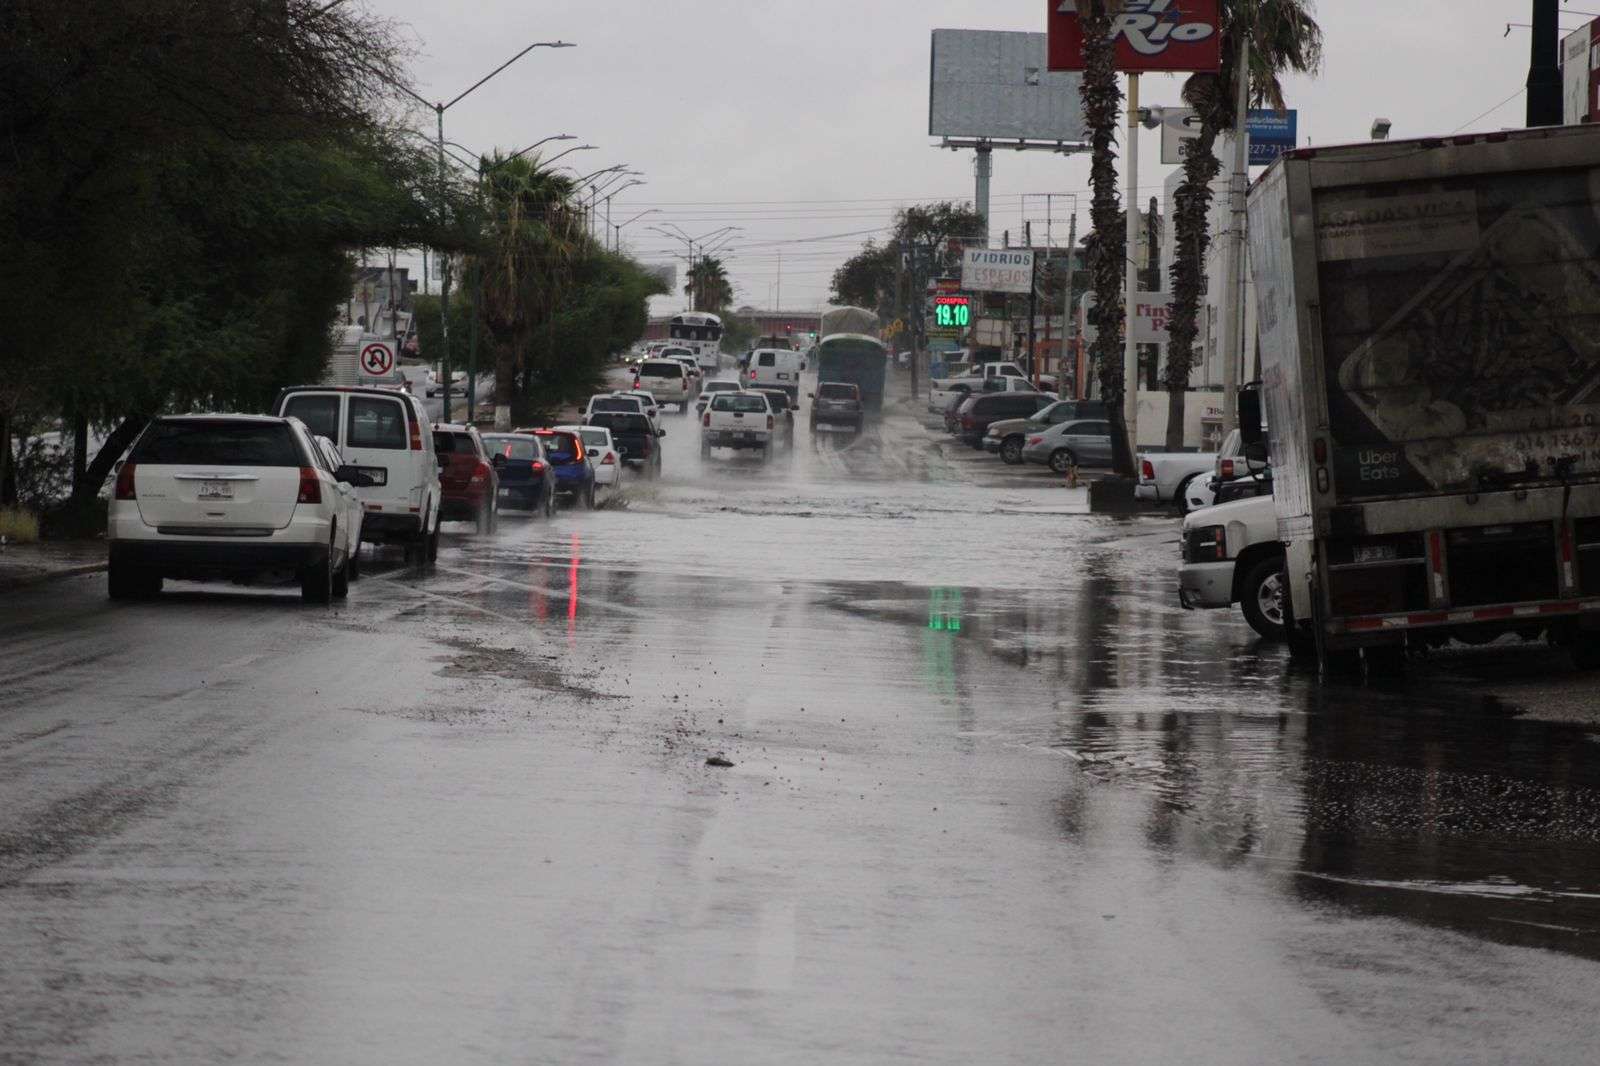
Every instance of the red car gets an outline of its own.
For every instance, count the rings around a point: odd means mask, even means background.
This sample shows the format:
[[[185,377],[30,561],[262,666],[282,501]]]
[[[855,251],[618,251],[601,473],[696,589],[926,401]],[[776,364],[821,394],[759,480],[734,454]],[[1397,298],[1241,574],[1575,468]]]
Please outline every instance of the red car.
[[[442,496],[440,520],[473,520],[479,533],[493,532],[497,520],[498,477],[487,449],[475,427],[468,425],[438,423],[433,426],[435,449],[439,459]]]

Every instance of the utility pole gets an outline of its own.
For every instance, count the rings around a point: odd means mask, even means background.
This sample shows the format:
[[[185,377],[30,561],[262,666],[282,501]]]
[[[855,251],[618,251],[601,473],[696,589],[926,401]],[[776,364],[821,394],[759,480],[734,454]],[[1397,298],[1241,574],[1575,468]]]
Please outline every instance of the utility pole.
[[[1241,33],[1237,83],[1233,171],[1230,182],[1230,203],[1231,225],[1224,306],[1225,310],[1222,342],[1219,346],[1223,359],[1224,413],[1222,431],[1224,435],[1237,428],[1238,416],[1237,406],[1241,354],[1244,346],[1245,302],[1243,298],[1248,162],[1248,143],[1249,57],[1250,37]]]
[[[1068,274],[1064,289],[1065,297],[1063,335],[1063,355],[1062,364],[1058,369],[1058,389],[1064,394],[1066,383],[1066,359],[1069,353],[1073,361],[1073,373],[1074,399],[1082,396],[1078,385],[1077,334],[1075,313],[1076,291],[1076,232],[1077,214],[1074,210],[1069,229],[1067,268]]]
[[[1033,266],[1031,275],[1028,308],[1028,374],[1037,384],[1036,333],[1038,277],[1038,256],[1033,244],[1031,233],[1031,222],[1025,222],[1025,233],[1028,247],[1032,254]]]
[[[980,143],[976,149],[975,170],[975,186],[976,208],[982,219],[982,247],[989,247],[990,223],[990,189],[992,173],[992,147],[986,143]]]
[[[1136,249],[1139,230],[1138,215],[1138,173],[1140,116],[1139,111],[1139,74],[1131,72],[1128,76],[1125,197],[1126,235],[1123,403],[1130,455],[1138,457],[1138,363],[1134,329],[1138,300],[1138,265]]]
[[[1527,82],[1527,127],[1560,125],[1563,121],[1562,78],[1558,57],[1559,45],[1558,0],[1533,0],[1531,23],[1531,47],[1530,66]]]

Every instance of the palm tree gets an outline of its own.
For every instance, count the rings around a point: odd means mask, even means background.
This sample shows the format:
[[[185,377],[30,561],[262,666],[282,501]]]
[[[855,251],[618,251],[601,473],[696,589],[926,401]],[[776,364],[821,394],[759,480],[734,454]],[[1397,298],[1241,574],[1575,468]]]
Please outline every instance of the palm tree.
[[[548,322],[563,299],[571,277],[572,265],[589,247],[580,210],[575,203],[573,181],[542,167],[538,156],[506,158],[497,153],[481,161],[482,182],[488,217],[484,246],[475,265],[480,272],[479,314],[495,360],[495,429],[510,429],[518,373],[526,380],[531,370],[528,359],[536,329]]]
[[[732,285],[722,261],[716,257],[706,256],[696,261],[688,272],[688,280],[684,292],[691,297],[691,310],[714,312],[721,311],[731,304],[733,297]]]
[[[1197,73],[1187,80],[1182,95],[1201,121],[1199,137],[1189,142],[1184,165],[1184,180],[1175,193],[1174,218],[1175,253],[1170,269],[1171,292],[1170,335],[1164,381],[1170,397],[1166,441],[1168,449],[1183,448],[1186,394],[1195,357],[1202,280],[1210,235],[1208,229],[1214,182],[1222,167],[1213,150],[1219,132],[1234,129],[1240,33],[1249,34],[1249,95],[1252,106],[1269,105],[1280,112],[1285,106],[1280,76],[1288,71],[1310,74],[1321,68],[1322,33],[1311,13],[1312,0],[1225,0],[1221,19],[1223,59],[1220,73]]]
[[[1127,248],[1117,184],[1115,145],[1123,98],[1116,69],[1112,22],[1123,6],[1123,0],[1087,0],[1078,5],[1083,37],[1084,66],[1080,89],[1091,148],[1091,220],[1096,239],[1089,246],[1089,264],[1099,326],[1091,357],[1097,365],[1102,397],[1112,429],[1113,470],[1121,477],[1134,477],[1134,442],[1129,441],[1123,403],[1125,386],[1123,360],[1124,283]]]

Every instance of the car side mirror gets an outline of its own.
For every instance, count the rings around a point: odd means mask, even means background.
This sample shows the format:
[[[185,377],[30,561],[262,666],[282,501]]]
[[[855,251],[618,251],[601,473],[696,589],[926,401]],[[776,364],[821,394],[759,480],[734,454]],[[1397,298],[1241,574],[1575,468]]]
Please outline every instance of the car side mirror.
[[[505,455],[500,452],[491,457],[491,464],[494,468],[499,469],[503,468],[507,464],[507,459]]]
[[[1238,411],[1241,442],[1247,446],[1257,444],[1263,441],[1262,420],[1262,394],[1258,385],[1252,385],[1241,390],[1238,399]]]
[[[1266,444],[1261,441],[1257,441],[1246,445],[1243,452],[1249,471],[1253,474],[1262,474],[1269,468],[1269,456]]]

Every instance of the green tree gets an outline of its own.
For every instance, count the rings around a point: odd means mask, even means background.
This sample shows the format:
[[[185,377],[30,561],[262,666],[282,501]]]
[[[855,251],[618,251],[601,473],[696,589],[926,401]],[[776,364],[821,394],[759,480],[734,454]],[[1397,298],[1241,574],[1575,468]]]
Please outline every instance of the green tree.
[[[574,200],[574,182],[545,166],[538,156],[506,157],[497,152],[481,161],[486,224],[481,248],[469,268],[478,278],[481,320],[495,368],[494,425],[499,430],[511,429],[514,402],[529,399],[542,368],[534,362],[535,343],[541,329],[549,337],[554,317],[569,293],[575,266],[590,249],[581,214]],[[548,359],[553,344],[540,349]]]
[[[983,217],[968,203],[940,201],[904,208],[894,215],[891,237],[881,246],[870,239],[857,254],[848,259],[833,275],[832,301],[876,311],[885,322],[906,313],[919,296],[911,290],[918,280],[911,271],[902,269],[902,260],[915,248],[917,271],[923,278],[959,274],[962,246],[983,240]]]
[[[732,303],[733,295],[732,285],[723,262],[716,256],[703,256],[690,267],[684,292],[691,297],[691,309],[698,311],[716,313],[724,310]]]
[[[1280,77],[1288,71],[1312,75],[1321,67],[1322,35],[1308,0],[1225,0],[1222,9],[1222,67],[1219,73],[1196,73],[1186,81],[1182,95],[1201,121],[1199,136],[1188,143],[1182,182],[1175,193],[1174,218],[1175,255],[1169,270],[1172,297],[1169,346],[1163,381],[1170,395],[1166,447],[1177,449],[1184,445],[1185,401],[1194,362],[1205,261],[1210,239],[1209,222],[1214,182],[1222,166],[1214,151],[1218,133],[1234,129],[1240,34],[1249,38],[1249,96],[1252,106],[1268,105],[1280,111],[1286,107]]]
[[[890,303],[896,290],[896,275],[899,268],[899,254],[891,245],[880,246],[870,239],[863,248],[836,270],[833,276],[830,301],[838,305],[863,307],[877,311],[881,318],[892,317]]]
[[[1099,321],[1097,338],[1091,351],[1112,431],[1113,468],[1119,476],[1134,477],[1134,442],[1129,439],[1123,404],[1126,384],[1123,363],[1124,267],[1127,252],[1115,165],[1115,145],[1123,97],[1115,65],[1115,49],[1111,34],[1113,17],[1122,10],[1121,0],[1087,0],[1077,6],[1082,24],[1084,69],[1080,89],[1091,148],[1090,182],[1092,189],[1091,215],[1093,232],[1086,241]]]

